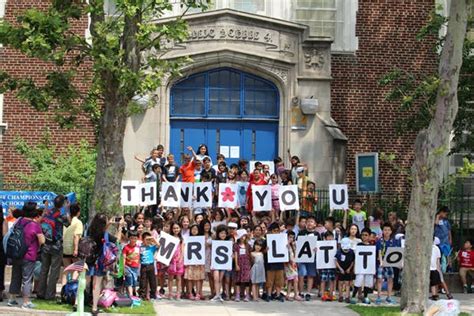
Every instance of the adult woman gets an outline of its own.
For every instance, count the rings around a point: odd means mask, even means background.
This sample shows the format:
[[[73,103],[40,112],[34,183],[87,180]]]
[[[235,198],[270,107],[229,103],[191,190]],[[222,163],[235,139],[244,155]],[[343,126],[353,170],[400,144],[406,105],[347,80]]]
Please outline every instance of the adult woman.
[[[93,299],[92,303],[92,315],[98,315],[98,306],[97,306],[102,289],[102,285],[103,277],[107,274],[98,264],[98,258],[94,263],[90,265],[87,274],[87,281],[89,285],[92,279],[92,295]],[[96,251],[98,253],[102,253],[105,240],[105,235],[108,228],[114,222],[109,222],[109,220],[105,214],[96,214],[93,219],[88,229],[88,234],[95,242],[97,246]],[[116,236],[108,236],[109,242],[116,243],[117,239],[120,239],[122,228],[126,224],[122,217],[118,227]]]
[[[133,225],[132,230],[135,229],[137,229],[137,227],[144,224],[145,215],[142,213],[136,213],[134,216]]]

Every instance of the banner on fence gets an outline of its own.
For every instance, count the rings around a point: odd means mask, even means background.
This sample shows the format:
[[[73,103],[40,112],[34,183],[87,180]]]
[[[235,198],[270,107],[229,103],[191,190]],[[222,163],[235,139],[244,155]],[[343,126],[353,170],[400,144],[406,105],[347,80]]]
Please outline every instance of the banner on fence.
[[[8,215],[8,211],[9,207],[21,209],[25,202],[31,201],[37,203],[40,208],[45,207],[44,201],[48,202],[50,208],[52,207],[54,199],[57,195],[57,194],[53,192],[41,191],[0,191],[0,206],[2,209],[4,217]],[[72,192],[65,195],[70,203],[73,203],[77,201],[76,194]],[[63,208],[62,212],[64,213],[67,211]]]

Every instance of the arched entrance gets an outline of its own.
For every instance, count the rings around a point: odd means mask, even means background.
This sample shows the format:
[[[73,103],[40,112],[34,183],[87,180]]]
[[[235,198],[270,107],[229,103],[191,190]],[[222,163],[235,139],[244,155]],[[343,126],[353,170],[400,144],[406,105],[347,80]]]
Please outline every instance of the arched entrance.
[[[279,93],[277,87],[272,83],[257,76],[230,68],[220,68],[200,73],[194,74],[174,84],[171,89],[170,110],[170,150],[178,159],[186,152],[185,148],[190,145],[197,147],[201,143],[207,144],[211,158],[215,161],[216,154],[220,152],[225,153],[227,163],[234,163],[243,158],[249,160],[273,160],[278,154]]]

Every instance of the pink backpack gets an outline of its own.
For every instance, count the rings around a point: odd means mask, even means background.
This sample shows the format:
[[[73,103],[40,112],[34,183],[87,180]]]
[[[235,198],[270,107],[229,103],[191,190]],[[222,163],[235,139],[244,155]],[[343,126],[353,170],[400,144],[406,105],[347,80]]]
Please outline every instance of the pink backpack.
[[[98,302],[98,305],[104,308],[108,308],[112,306],[114,302],[117,297],[117,293],[114,290],[110,289],[105,289],[103,290]]]

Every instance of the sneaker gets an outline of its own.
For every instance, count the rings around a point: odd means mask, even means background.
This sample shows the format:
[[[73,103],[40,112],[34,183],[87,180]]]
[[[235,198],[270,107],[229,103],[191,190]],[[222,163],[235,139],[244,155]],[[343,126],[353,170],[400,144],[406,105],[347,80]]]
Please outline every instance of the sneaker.
[[[354,298],[352,298],[349,300],[350,304],[357,304],[357,300]]]
[[[10,300],[12,299],[8,300],[7,305],[7,306],[11,307],[19,305],[17,304],[19,303],[15,300]]]
[[[21,308],[24,309],[34,309],[35,307],[36,306],[32,303],[30,302],[26,304],[22,304]]]
[[[434,295],[429,298],[433,301],[438,301],[439,300],[439,296],[438,295]]]
[[[164,295],[165,293],[165,289],[164,288],[160,288],[159,293],[160,295]]]
[[[261,296],[261,299],[266,301],[268,296],[267,293],[263,292]]]
[[[247,295],[246,295],[243,301],[245,302],[249,302],[250,301],[250,297]]]
[[[283,303],[284,301],[285,303],[285,299],[284,295],[280,294],[277,299],[278,299],[278,301]]]
[[[452,294],[448,293],[446,295],[448,299],[448,300],[452,300],[453,298]]]
[[[271,301],[270,296],[266,295],[265,296],[264,298],[262,297],[263,300],[267,302],[270,302]]]
[[[387,297],[385,301],[389,304],[396,304],[396,301],[390,297]]]
[[[324,293],[321,298],[322,301],[329,301],[330,299],[328,294],[326,293]]]
[[[362,304],[366,304],[369,305],[371,302],[369,298],[365,297],[366,298],[363,298],[362,302],[364,303]]]
[[[234,301],[236,302],[240,302],[240,295],[236,295]]]
[[[344,302],[344,298],[341,296],[339,296],[339,299],[337,301],[340,303]]]
[[[212,302],[217,302],[221,301],[222,298],[218,295],[215,296],[209,300]]]
[[[307,295],[306,293],[304,297],[305,301],[310,301],[311,300],[311,296],[308,292]]]
[[[226,293],[222,293],[219,297],[223,299],[221,300],[227,300],[227,296]]]
[[[377,297],[376,301],[375,299],[375,304],[378,305],[380,305],[382,303],[382,299],[379,297]]]
[[[348,297],[346,298],[345,299],[345,303],[350,304],[351,303],[351,299]]]

